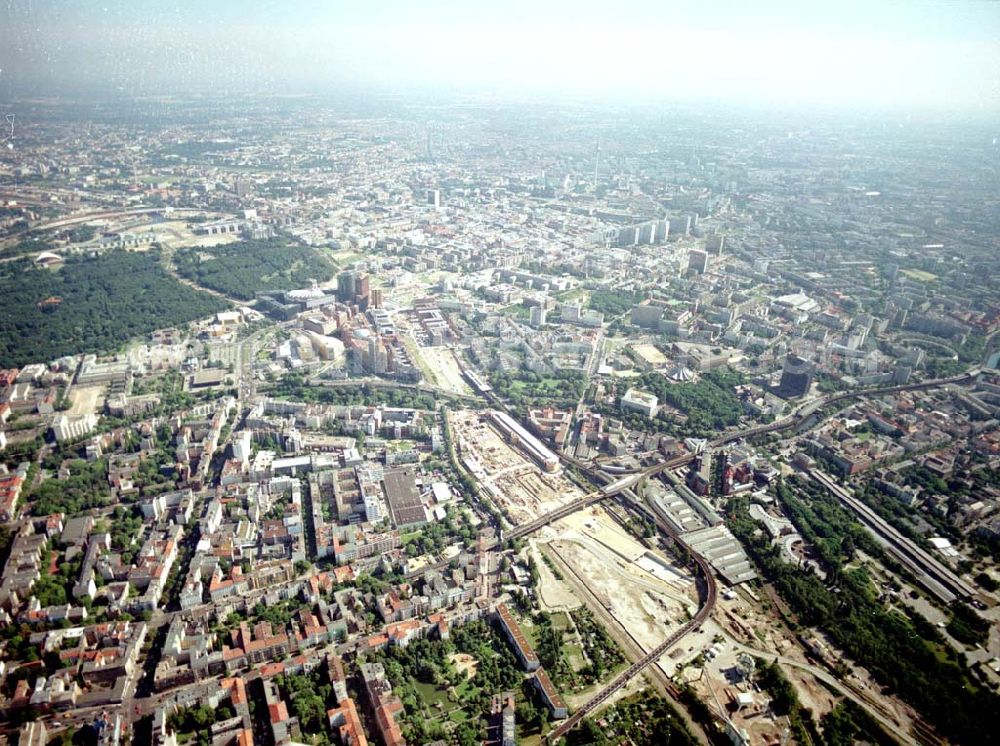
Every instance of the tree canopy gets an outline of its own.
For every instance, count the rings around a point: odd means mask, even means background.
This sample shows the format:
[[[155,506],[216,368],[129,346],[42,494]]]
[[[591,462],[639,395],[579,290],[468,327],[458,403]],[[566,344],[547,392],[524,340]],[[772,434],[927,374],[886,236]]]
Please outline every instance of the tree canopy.
[[[748,514],[746,500],[733,501],[728,525],[745,546],[765,579],[772,584],[803,625],[823,629],[845,654],[870,671],[875,679],[920,710],[943,735],[962,743],[984,743],[1000,703],[996,694],[969,677],[969,671],[924,618],[888,608],[878,596],[864,567],[847,568],[849,544],[861,545],[860,526],[830,497],[827,501],[819,491],[812,492],[804,482],[796,480],[776,494],[801,534],[816,547],[833,591],[816,576],[784,561],[778,548],[765,537]],[[880,554],[878,546],[865,546],[865,550]]]
[[[178,273],[200,285],[239,299],[252,300],[258,292],[295,289],[308,286],[311,279],[324,283],[332,277],[337,267],[333,261],[315,249],[275,238],[263,240],[250,240],[209,248],[191,248],[177,252],[174,257]]]
[[[153,250],[142,253],[119,251],[107,252],[96,257],[70,256],[61,270],[37,269],[27,260],[14,261],[0,269],[0,294],[6,312],[0,315],[0,367],[18,367],[28,363],[53,360],[63,356],[88,352],[100,353],[116,350],[131,338],[157,329],[181,325],[227,308],[226,302],[177,282],[158,264],[159,252]]]

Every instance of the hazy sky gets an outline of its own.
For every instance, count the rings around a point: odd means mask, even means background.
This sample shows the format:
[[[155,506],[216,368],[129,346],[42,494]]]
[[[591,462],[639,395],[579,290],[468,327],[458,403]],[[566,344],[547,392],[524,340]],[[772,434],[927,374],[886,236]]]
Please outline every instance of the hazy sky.
[[[344,88],[438,89],[474,93],[535,96],[563,93],[579,98],[657,101],[704,99],[783,104],[810,103],[1000,110],[1000,3],[989,0],[884,1],[745,0],[741,1],[591,0],[440,0],[263,0],[7,0],[0,12],[0,94],[105,90],[133,97],[205,89],[274,93],[334,90]]]

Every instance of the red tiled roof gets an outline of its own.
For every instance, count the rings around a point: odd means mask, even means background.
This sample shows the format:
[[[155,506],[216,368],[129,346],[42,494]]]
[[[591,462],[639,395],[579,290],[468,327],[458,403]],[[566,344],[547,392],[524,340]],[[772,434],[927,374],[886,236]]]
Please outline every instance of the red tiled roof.
[[[269,715],[271,723],[278,723],[286,721],[289,719],[286,703],[282,701],[275,704],[269,705]]]
[[[284,664],[280,662],[275,662],[261,665],[258,670],[262,678],[270,678],[282,674],[285,668]]]

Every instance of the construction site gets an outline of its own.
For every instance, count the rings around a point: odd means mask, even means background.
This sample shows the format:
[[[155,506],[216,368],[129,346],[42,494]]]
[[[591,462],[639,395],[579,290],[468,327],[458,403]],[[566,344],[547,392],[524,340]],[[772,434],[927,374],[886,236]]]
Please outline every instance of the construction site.
[[[106,391],[106,387],[102,385],[95,386],[77,386],[72,388],[69,395],[71,406],[68,414],[72,416],[79,416],[99,413],[103,409]]]
[[[789,735],[789,717],[777,713],[772,705],[773,693],[761,686],[760,668],[776,662],[783,675],[791,682],[802,705],[818,720],[828,713],[845,697],[852,699],[887,731],[897,733],[910,732],[916,714],[896,698],[883,692],[864,669],[853,667],[849,676],[835,677],[829,668],[845,662],[820,633],[802,629],[798,636],[784,625],[767,605],[775,599],[759,597],[745,585],[721,595],[711,618],[703,625],[701,635],[688,638],[687,646],[694,644],[695,657],[689,653],[685,666],[676,671],[678,680],[688,684],[720,719],[748,736],[750,744],[779,744],[787,742]]]
[[[464,410],[449,413],[449,421],[456,440],[458,451],[463,464],[507,518],[515,526],[529,522],[542,514],[583,496],[583,492],[559,472],[549,473],[542,470],[528,454],[506,439],[496,426],[476,412]]]
[[[817,719],[830,712],[843,697],[849,697],[889,731],[908,732],[915,714],[893,697],[884,695],[862,668],[846,679],[837,679],[816,658],[825,647],[819,640],[809,649],[767,608],[772,599],[760,598],[743,582],[725,592],[712,614],[660,658],[647,674],[661,690],[676,693],[677,684],[687,683],[722,722],[754,743],[781,744],[789,738],[789,719],[772,708],[772,693],[763,688],[753,669],[776,661],[783,675],[791,681],[801,701]],[[534,558],[539,573],[538,605],[551,613],[567,612],[583,606],[589,608],[631,659],[637,661],[691,621],[698,609],[698,591],[692,570],[661,549],[656,540],[638,538],[627,509],[607,500],[562,517],[532,533],[524,552]],[[514,526],[523,525],[585,494],[561,470],[550,473],[540,468],[537,446],[521,443],[493,417],[465,410],[449,415],[462,462]],[[671,511],[667,500],[659,505],[684,528],[695,529]]]
[[[689,571],[673,562],[661,552],[649,549],[625,531],[603,506],[595,506],[565,518],[542,531],[534,541],[560,571],[568,587],[606,623],[611,634],[626,646],[645,652],[655,647],[692,617],[698,605],[694,579]],[[678,664],[666,657],[658,664],[665,675],[672,676]]]

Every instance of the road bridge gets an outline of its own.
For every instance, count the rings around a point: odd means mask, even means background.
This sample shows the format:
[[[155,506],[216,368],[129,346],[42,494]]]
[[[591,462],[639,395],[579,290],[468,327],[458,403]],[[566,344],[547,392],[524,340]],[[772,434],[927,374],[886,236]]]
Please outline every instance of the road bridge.
[[[699,628],[712,612],[717,601],[717,583],[707,560],[691,548],[678,533],[658,516],[653,516],[658,530],[688,554],[697,566],[704,588],[702,604],[692,619],[675,631],[642,658],[634,663],[555,728],[546,737],[546,743],[553,744],[578,725],[582,720],[595,711],[639,673],[657,661],[689,633]]]
[[[686,635],[700,626],[713,610],[717,599],[717,585],[711,569],[706,559],[691,548],[677,532],[657,514],[647,514],[654,518],[657,528],[690,556],[697,566],[705,585],[704,601],[694,617],[641,659],[628,668],[546,736],[546,743],[555,743],[584,719],[600,707],[635,676],[648,666],[654,663]],[[977,369],[961,375],[925,382],[842,393],[827,397],[809,413],[828,404],[869,395],[882,395],[895,392],[930,389],[946,385],[970,382],[979,374]],[[778,422],[719,437],[709,443],[713,447],[758,433],[785,429],[796,425],[804,419],[799,412]],[[658,471],[651,467],[629,478],[620,479],[614,483],[619,492],[629,488],[642,476],[669,468],[666,462],[662,462]],[[524,527],[533,526],[532,530],[555,519],[544,521],[546,515]],[[582,499],[599,498],[600,490]],[[591,477],[596,476],[592,470],[584,469]],[[559,510],[570,512],[571,504]]]
[[[603,500],[617,495],[633,487],[643,479],[670,469],[678,468],[691,462],[695,457],[690,454],[684,454],[658,463],[613,482],[567,504],[546,513],[528,523],[520,525],[505,533],[504,538],[515,539],[520,538],[573,513]],[[601,475],[577,460],[564,457],[565,459],[575,461],[574,465],[583,470],[592,478],[599,479]]]

